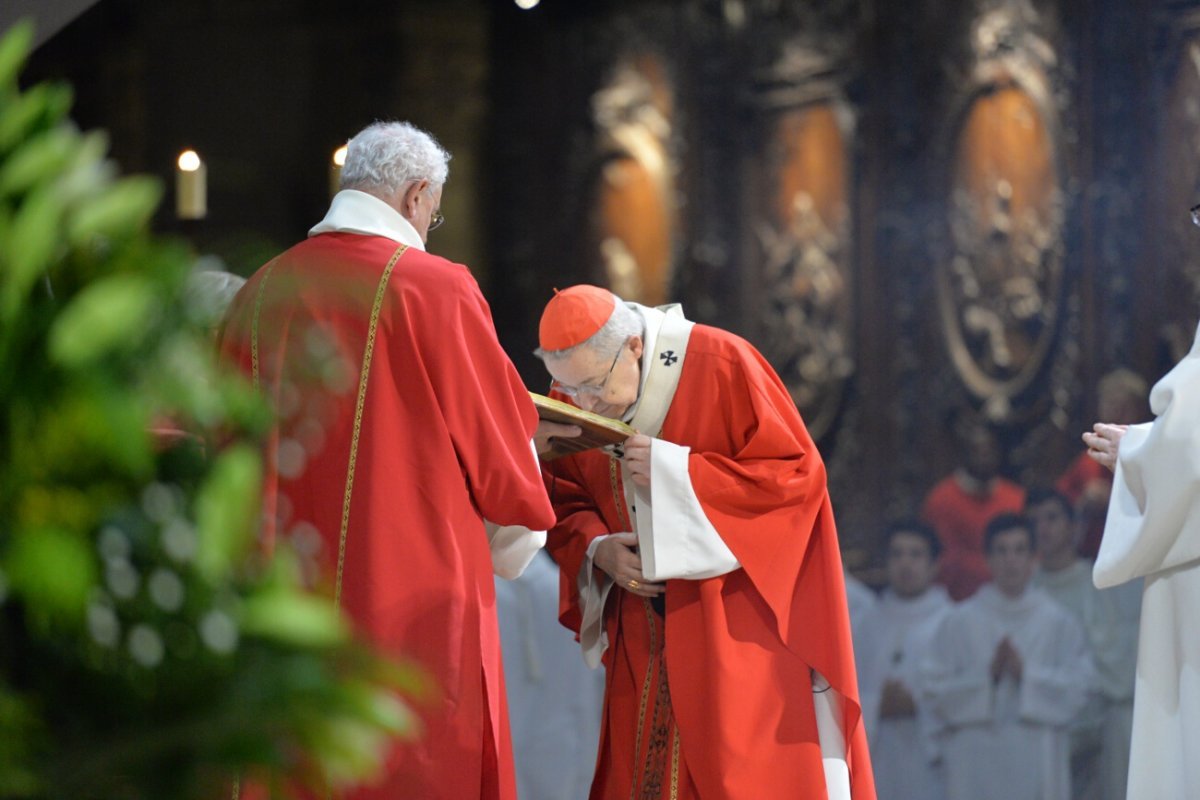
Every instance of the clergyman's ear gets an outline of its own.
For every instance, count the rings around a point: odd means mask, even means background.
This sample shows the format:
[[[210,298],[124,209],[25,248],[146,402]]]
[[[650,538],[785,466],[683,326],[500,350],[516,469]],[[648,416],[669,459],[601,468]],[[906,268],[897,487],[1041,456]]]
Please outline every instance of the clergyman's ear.
[[[402,199],[402,204],[403,216],[411,219],[416,213],[416,205],[418,201],[418,195],[429,187],[429,181],[424,179],[410,184],[408,188],[404,193]]]

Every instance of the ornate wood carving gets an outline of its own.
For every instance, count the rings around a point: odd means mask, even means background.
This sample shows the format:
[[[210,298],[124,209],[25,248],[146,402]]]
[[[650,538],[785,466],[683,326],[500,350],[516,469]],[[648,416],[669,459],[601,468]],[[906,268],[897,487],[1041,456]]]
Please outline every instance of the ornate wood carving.
[[[778,61],[757,77],[754,98],[762,138],[748,183],[746,209],[753,237],[751,263],[761,264],[755,306],[758,312],[758,345],[786,384],[814,436],[820,438],[829,432],[842,406],[847,380],[854,371],[849,239],[853,120],[828,57],[795,41],[784,48]]]
[[[942,330],[955,370],[973,398],[986,404],[989,417],[1008,419],[1012,406],[1043,371],[1056,339],[1063,298],[1065,205],[1062,142],[1058,108],[1050,80],[1056,61],[1052,47],[1036,30],[1037,16],[1026,2],[1012,2],[986,10],[976,19],[971,32],[972,62],[949,119],[947,192],[950,198],[948,229],[949,251],[939,264],[938,291]]]
[[[670,146],[675,95],[662,60],[649,53],[625,57],[617,63],[608,82],[592,96],[593,121],[596,126],[593,199],[591,225],[592,237],[587,250],[592,260],[592,278],[625,298],[655,306],[667,302],[672,284],[677,223],[674,180],[676,170]]]

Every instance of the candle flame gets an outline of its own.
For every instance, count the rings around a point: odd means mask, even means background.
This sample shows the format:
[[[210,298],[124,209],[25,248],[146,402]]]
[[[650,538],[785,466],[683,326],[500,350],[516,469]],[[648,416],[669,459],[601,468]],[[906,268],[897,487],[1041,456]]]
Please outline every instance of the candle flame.
[[[535,8],[539,4],[540,0],[515,0],[516,5],[523,10],[529,10]]]
[[[333,152],[332,159],[333,164],[339,167],[344,166],[348,149],[346,145],[342,145]]]
[[[177,163],[180,170],[187,172],[193,172],[199,169],[202,163],[200,158],[196,151],[190,149],[184,151],[179,155]]]

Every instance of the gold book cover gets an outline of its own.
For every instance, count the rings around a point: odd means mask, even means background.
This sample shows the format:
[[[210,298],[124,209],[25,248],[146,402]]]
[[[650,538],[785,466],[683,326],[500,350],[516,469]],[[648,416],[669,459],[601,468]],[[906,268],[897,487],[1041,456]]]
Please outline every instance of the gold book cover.
[[[580,426],[582,433],[578,437],[552,439],[550,451],[539,455],[544,460],[550,460],[589,449],[621,443],[637,432],[629,426],[618,420],[611,419],[537,393],[529,392],[541,419],[557,423]]]

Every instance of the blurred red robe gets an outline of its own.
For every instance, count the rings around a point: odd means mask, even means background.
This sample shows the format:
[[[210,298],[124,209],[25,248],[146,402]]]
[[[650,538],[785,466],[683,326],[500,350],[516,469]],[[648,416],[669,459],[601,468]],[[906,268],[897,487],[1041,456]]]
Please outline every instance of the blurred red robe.
[[[222,352],[261,385],[282,417],[267,442],[263,533],[268,546],[276,537],[319,538],[321,575],[364,637],[383,651],[424,667],[437,683],[437,697],[417,709],[424,728],[418,741],[394,746],[382,784],[341,794],[344,798],[506,798],[516,797],[495,604],[493,564],[483,520],[545,530],[554,519],[530,443],[538,418],[520,378],[498,342],[488,306],[466,268],[381,236],[333,232],[310,237],[258,271],[234,300],[221,337]]]
[[[978,588],[992,578],[984,552],[984,535],[988,522],[1001,513],[1021,513],[1024,503],[1024,489],[1016,484],[998,476],[989,482],[985,491],[973,493],[966,490],[955,473],[940,480],[930,491],[922,504],[921,517],[934,528],[943,546],[939,576],[954,601],[961,601],[973,595]]]
[[[742,567],[714,578],[667,580],[664,617],[648,601],[614,586],[604,607],[607,683],[599,759],[591,794],[594,799],[703,798],[707,800],[824,799],[827,794],[810,671],[820,672],[839,695],[853,800],[874,800],[875,792],[859,703],[841,561],[823,462],[786,388],[760,354],[744,340],[715,328],[696,325],[690,334],[678,386],[657,438],[688,447],[687,474],[703,512]],[[544,465],[559,521],[546,540],[562,571],[561,621],[578,632],[583,618],[577,578],[587,561],[587,546],[600,535],[631,530],[620,471],[605,452],[591,450]],[[656,358],[648,343],[643,369]],[[674,353],[657,354],[667,364]]]
[[[1107,509],[1107,499],[1111,492],[1113,473],[1088,456],[1086,452],[1081,452],[1055,483],[1055,488],[1067,497],[1074,507],[1083,525],[1084,534],[1077,548],[1079,555],[1085,558],[1096,559],[1103,535]],[[1089,488],[1106,499],[1103,503],[1083,502]]]

